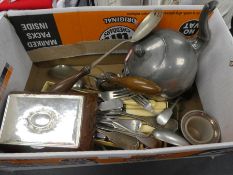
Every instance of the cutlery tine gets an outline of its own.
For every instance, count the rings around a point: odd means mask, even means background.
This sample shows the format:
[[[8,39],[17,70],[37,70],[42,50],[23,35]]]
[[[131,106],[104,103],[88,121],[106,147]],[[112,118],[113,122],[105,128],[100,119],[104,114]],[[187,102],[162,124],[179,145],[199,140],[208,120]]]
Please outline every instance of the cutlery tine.
[[[139,105],[143,106],[144,109],[150,112],[154,113],[154,110],[151,103],[150,102],[147,98],[141,95],[137,95],[131,98],[136,101]]]
[[[135,93],[132,92],[126,89],[119,89],[121,90],[109,91],[101,92],[100,91],[99,96],[105,101],[118,98],[129,98],[136,95],[135,94]]]
[[[112,92],[116,93],[120,93],[123,92],[121,93],[128,92],[130,91],[124,88],[121,88],[123,89],[119,89]]]

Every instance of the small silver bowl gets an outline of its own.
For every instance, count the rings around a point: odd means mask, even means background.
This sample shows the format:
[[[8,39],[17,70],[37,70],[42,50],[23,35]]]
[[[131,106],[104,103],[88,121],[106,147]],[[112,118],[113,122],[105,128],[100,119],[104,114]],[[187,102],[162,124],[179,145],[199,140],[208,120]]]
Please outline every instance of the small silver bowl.
[[[181,123],[181,130],[184,136],[190,143],[195,145],[197,144],[201,144],[216,143],[220,141],[221,134],[219,125],[218,125],[217,121],[204,112],[199,110],[192,110],[184,115],[182,118]]]

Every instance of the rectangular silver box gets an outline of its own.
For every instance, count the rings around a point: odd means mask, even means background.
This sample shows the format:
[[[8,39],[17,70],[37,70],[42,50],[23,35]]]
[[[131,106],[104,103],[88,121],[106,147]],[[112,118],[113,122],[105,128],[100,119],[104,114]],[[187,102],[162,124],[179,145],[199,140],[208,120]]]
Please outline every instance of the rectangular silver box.
[[[77,148],[80,143],[80,135],[81,125],[83,113],[83,106],[84,96],[70,95],[60,95],[38,94],[12,94],[8,96],[8,97],[1,128],[0,133],[0,144],[21,145],[25,145],[33,147],[50,147],[73,148]]]

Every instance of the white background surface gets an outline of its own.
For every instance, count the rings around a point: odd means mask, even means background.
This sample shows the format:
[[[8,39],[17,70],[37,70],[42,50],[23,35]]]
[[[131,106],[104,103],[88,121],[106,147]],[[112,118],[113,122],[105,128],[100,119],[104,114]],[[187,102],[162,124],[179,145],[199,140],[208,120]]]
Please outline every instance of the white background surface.
[[[6,99],[7,94],[12,91],[20,91],[24,90],[27,81],[31,68],[32,63],[16,34],[13,28],[6,18],[2,17],[0,21],[0,73],[1,73],[7,61],[13,68],[13,72],[10,80],[4,94],[3,99]],[[2,112],[3,102],[0,102],[0,113]]]

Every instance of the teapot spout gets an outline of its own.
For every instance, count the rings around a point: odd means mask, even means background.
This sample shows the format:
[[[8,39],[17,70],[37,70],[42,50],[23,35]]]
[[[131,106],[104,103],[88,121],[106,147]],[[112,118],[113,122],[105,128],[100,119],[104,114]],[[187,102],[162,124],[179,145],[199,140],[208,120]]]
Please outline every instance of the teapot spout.
[[[216,7],[218,3],[217,1],[210,1],[209,3],[205,4],[205,6],[203,8],[199,18],[199,31],[197,37],[192,43],[193,48],[198,52],[200,52],[208,42],[210,39],[210,31],[208,21],[209,14],[211,14]]]

